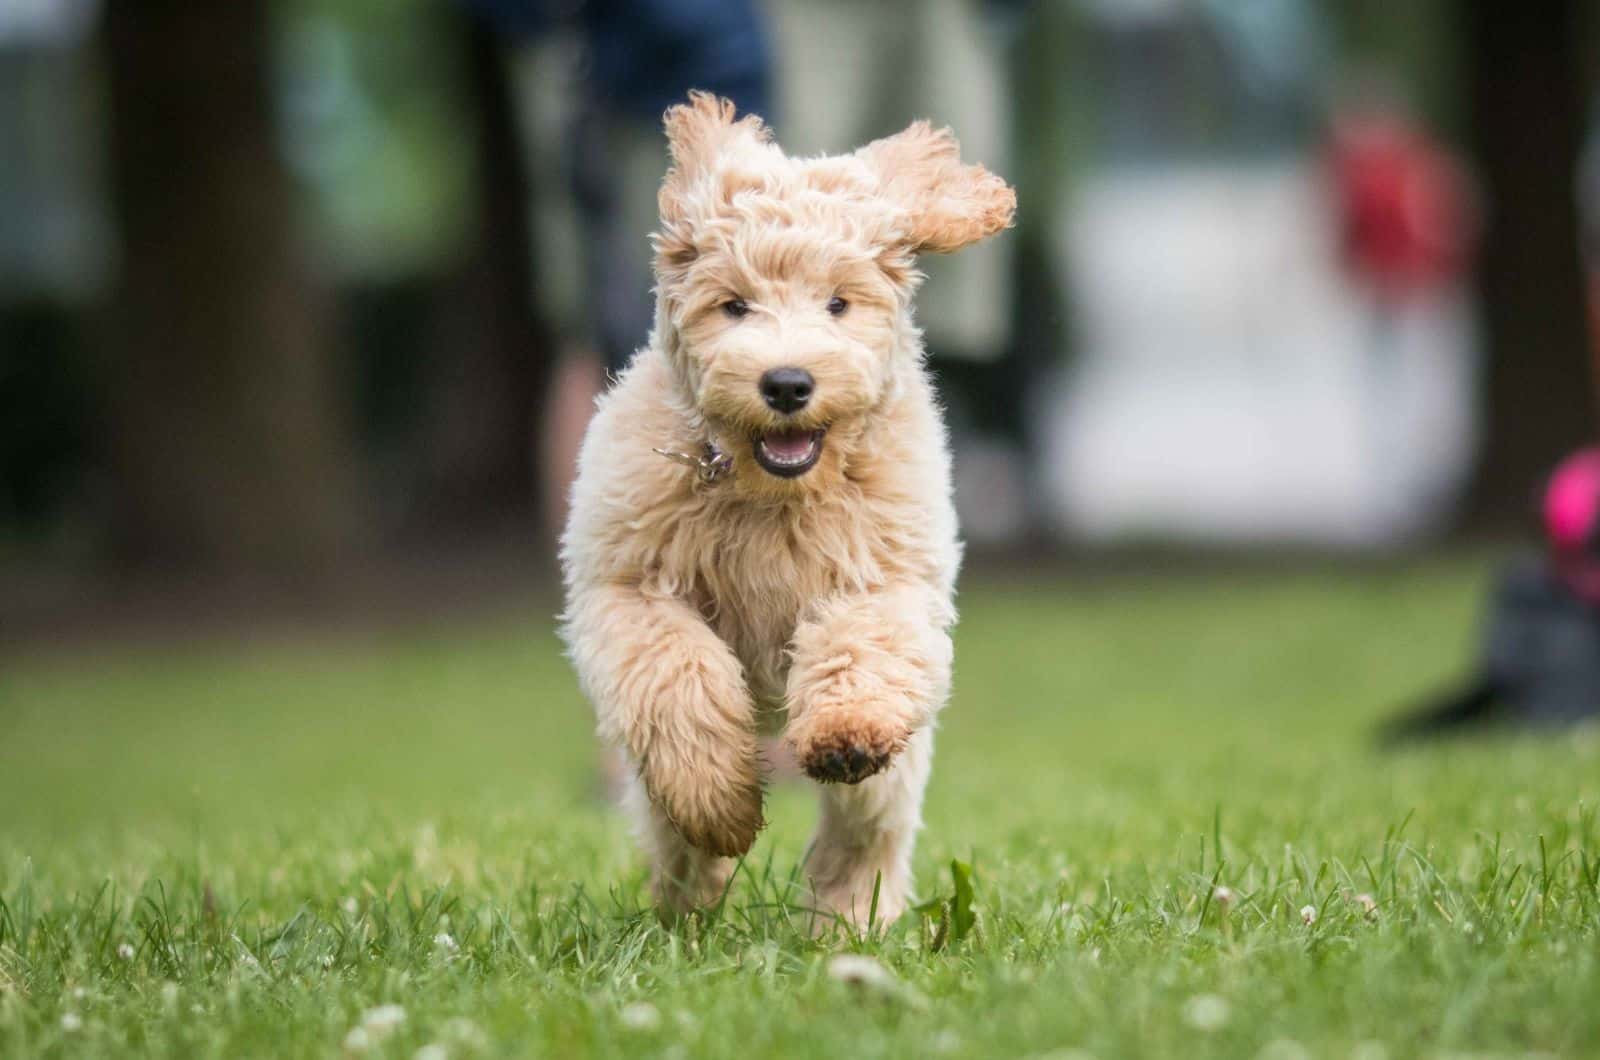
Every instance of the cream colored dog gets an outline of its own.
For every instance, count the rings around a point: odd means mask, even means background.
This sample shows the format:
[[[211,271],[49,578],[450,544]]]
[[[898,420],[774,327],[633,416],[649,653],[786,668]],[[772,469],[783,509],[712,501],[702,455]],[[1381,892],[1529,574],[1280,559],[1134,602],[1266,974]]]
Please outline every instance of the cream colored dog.
[[[736,121],[732,104],[700,93],[665,114],[672,164],[660,190],[655,329],[600,405],[584,442],[562,554],[568,593],[564,635],[603,737],[623,749],[637,777],[628,800],[653,860],[656,900],[671,913],[715,901],[764,822],[758,731],[778,724],[803,771],[822,784],[821,823],[805,865],[819,907],[862,926],[877,892],[877,922],[894,921],[909,900],[911,852],[931,763],[933,718],[946,699],[950,679],[954,584],[960,559],[945,433],[912,317],[916,254],[954,251],[1009,226],[1016,199],[1004,180],[960,161],[955,138],[922,122],[841,158],[789,159],[755,116]]]

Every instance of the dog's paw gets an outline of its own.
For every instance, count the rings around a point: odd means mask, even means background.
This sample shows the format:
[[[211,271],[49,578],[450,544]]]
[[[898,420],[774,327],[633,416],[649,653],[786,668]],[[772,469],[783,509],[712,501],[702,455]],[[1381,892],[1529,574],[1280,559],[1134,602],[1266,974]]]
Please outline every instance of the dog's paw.
[[[721,857],[739,857],[749,851],[765,824],[763,809],[763,793],[759,783],[730,790],[711,812],[678,817],[679,831],[691,845],[707,853]]]
[[[875,907],[873,885],[868,883],[858,888],[840,886],[813,889],[811,897],[812,906],[820,915],[813,917],[809,925],[810,933],[817,938],[831,935],[843,928],[860,935],[869,931],[884,932],[902,916],[907,906],[906,896],[891,889],[879,888]]]
[[[762,786],[753,767],[748,773],[737,777],[653,771],[647,765],[641,772],[651,799],[686,842],[705,853],[721,857],[737,857],[747,852],[764,826]]]
[[[825,783],[858,783],[884,770],[909,739],[912,733],[902,726],[849,711],[837,710],[814,716],[804,716],[790,726],[787,741],[803,771],[814,780]]]

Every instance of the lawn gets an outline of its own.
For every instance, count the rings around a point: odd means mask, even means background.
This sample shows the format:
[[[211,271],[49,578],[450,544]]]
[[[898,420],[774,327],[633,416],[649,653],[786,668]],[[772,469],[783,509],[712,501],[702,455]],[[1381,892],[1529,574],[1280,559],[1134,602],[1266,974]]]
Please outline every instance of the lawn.
[[[551,600],[531,600],[517,613],[397,630],[216,638],[190,647],[70,646],[0,659],[0,1055],[371,1055],[962,1056],[1414,1056],[1458,1053],[1600,1055],[1600,736],[1592,731],[1385,753],[1371,746],[1373,722],[1464,664],[1487,563],[1470,558],[1405,567],[966,579],[954,701],[945,715],[917,871],[926,908],[881,938],[811,941],[793,884],[810,825],[809,798],[798,785],[774,791],[770,824],[718,912],[668,930],[648,910],[643,863],[598,793],[587,713],[550,631]],[[868,954],[887,975],[847,982],[841,953]]]

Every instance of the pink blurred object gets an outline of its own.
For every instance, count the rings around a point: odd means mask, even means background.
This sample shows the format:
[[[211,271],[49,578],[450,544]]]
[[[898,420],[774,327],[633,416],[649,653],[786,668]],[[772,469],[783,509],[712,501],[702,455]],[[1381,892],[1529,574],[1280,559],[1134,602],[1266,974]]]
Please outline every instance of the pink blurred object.
[[[1597,511],[1600,507],[1600,446],[1581,450],[1564,460],[1552,474],[1545,494],[1544,509],[1547,535],[1552,546],[1559,551],[1585,548],[1594,529]]]
[[[1591,603],[1600,603],[1600,534],[1596,531],[1600,516],[1600,446],[1579,450],[1561,463],[1552,475],[1546,490],[1543,507],[1546,533],[1557,571],[1572,590]]]

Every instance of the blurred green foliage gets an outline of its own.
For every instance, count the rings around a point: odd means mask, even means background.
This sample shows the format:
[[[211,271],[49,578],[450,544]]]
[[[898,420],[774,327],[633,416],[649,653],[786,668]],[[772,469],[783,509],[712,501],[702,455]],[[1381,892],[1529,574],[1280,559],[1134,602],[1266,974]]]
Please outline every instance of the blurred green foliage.
[[[282,0],[277,10],[279,87],[287,156],[310,189],[322,251],[341,273],[370,282],[402,277],[439,268],[458,250],[474,208],[470,184],[474,122],[462,90],[464,51],[460,22],[434,0]]]

